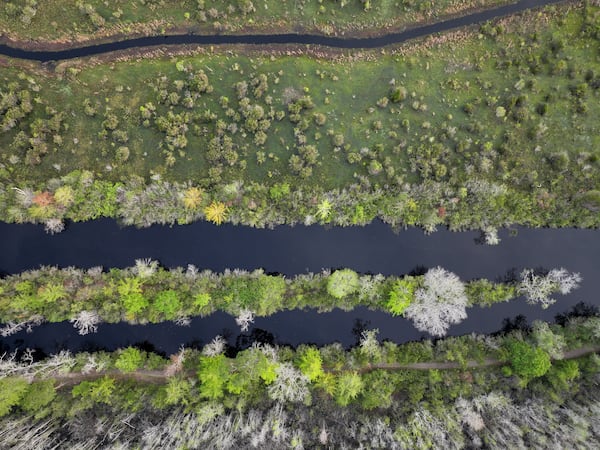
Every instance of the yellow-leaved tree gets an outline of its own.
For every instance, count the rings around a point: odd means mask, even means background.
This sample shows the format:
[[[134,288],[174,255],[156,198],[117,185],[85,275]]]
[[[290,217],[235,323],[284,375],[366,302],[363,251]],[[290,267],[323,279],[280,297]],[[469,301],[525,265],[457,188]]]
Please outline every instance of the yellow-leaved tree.
[[[186,209],[197,209],[200,205],[202,200],[203,192],[201,188],[195,187],[191,187],[185,191],[183,198],[183,203]]]
[[[228,207],[222,202],[218,202],[214,201],[204,209],[204,213],[206,217],[206,219],[218,225],[222,224],[222,222],[226,219]]]

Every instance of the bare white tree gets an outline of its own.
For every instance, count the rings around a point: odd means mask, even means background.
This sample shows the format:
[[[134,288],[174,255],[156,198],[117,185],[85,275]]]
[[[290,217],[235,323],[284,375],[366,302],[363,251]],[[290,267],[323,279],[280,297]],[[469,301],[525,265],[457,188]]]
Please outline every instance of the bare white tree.
[[[575,272],[570,272],[563,268],[551,270],[548,274],[548,278],[557,283],[559,292],[564,295],[568,294],[579,287],[582,278],[580,274]]]
[[[596,339],[600,338],[600,317],[591,317],[586,319],[583,325]]]
[[[447,450],[464,448],[463,436],[457,433],[450,433],[451,428],[457,428],[458,417],[453,414],[448,414],[444,417],[435,415],[423,407],[418,407],[410,416],[406,423],[401,424],[394,435],[399,442],[401,448],[432,448],[431,443],[435,443],[435,448],[438,448]]]
[[[18,361],[17,356],[17,350],[9,354],[5,352],[0,357],[0,378],[3,378],[22,374],[24,364]]]
[[[364,275],[360,277],[360,285],[358,294],[360,299],[363,300],[372,301],[380,297],[379,289],[378,288],[385,279],[384,275],[378,274],[373,276],[371,275]]]
[[[64,446],[63,440],[60,435],[61,428],[59,420],[52,418],[41,421],[36,421],[26,415],[21,417],[7,419],[0,424],[0,440],[3,448],[15,450],[48,449],[56,449]]]
[[[171,355],[170,360],[171,358],[171,363],[166,367],[164,372],[167,377],[171,377],[180,372],[183,368],[183,364],[185,360],[186,356],[185,352],[185,348],[182,346],[177,354]]]
[[[103,271],[103,267],[101,266],[96,266],[92,267],[87,270],[87,274],[92,277],[97,278],[101,276]]]
[[[564,351],[566,347],[566,343],[565,339],[562,335],[554,333],[547,322],[539,321],[534,321],[532,325],[532,336],[538,346],[548,353],[553,359],[562,359],[564,356]]]
[[[33,327],[35,327],[41,325],[45,320],[45,319],[42,315],[36,314],[29,317],[29,318],[27,322],[26,321],[25,329],[27,333],[31,333],[33,331]]]
[[[276,347],[267,343],[258,343],[256,342],[252,345],[257,347],[270,361],[274,362],[278,361],[279,357],[278,352]]]
[[[82,374],[87,374],[98,371],[102,371],[106,367],[106,363],[97,360],[95,354],[91,354],[87,356],[87,360],[85,364],[81,370]]]
[[[500,239],[498,236],[498,231],[496,228],[492,227],[487,227],[483,228],[482,233],[483,241],[488,245],[497,245],[500,243]]]
[[[97,325],[101,323],[101,319],[99,315],[96,311],[80,311],[75,318],[70,319],[70,321],[77,330],[80,335],[86,335],[90,333],[97,333]]]
[[[227,343],[225,339],[221,336],[217,335],[211,342],[204,346],[202,350],[202,354],[209,357],[218,355],[224,352]]]
[[[372,330],[364,330],[361,334],[359,345],[362,352],[366,355],[372,358],[379,356],[381,353],[381,349],[377,337],[379,331],[377,328]]]
[[[71,369],[76,364],[76,360],[68,350],[62,350],[58,353],[53,355],[49,358],[34,364],[37,368],[36,375],[46,377],[51,375],[68,373]]]
[[[521,281],[519,285],[519,292],[524,295],[529,303],[536,304],[541,304],[542,308],[546,308],[555,302],[555,300],[549,296],[556,291],[556,282],[549,277],[548,276],[538,275],[531,269],[524,269],[521,273]]]
[[[76,362],[70,352],[64,350],[48,358],[38,362],[33,363],[33,354],[34,350],[27,349],[19,362],[16,358],[16,351],[10,354],[3,353],[0,357],[0,378],[11,376],[21,376],[31,381],[37,377],[46,377],[69,372]]]
[[[17,333],[25,329],[27,333],[31,333],[34,326],[38,326],[44,322],[44,317],[40,315],[33,315],[26,320],[21,322],[14,322],[10,321],[5,324],[5,326],[0,328],[0,335],[3,337],[7,337]]]
[[[0,335],[3,337],[7,337],[15,334],[23,330],[26,322],[18,322],[8,321],[4,326],[0,328]]]
[[[319,435],[319,443],[322,445],[327,445],[329,437],[328,431],[324,423],[323,426],[321,428]]]
[[[195,279],[198,275],[199,272],[197,267],[196,266],[192,264],[188,264],[186,272],[186,277],[190,278],[191,279]]]
[[[46,233],[51,234],[51,235],[58,234],[64,231],[65,226],[63,221],[59,218],[50,218],[45,221],[44,229]]]
[[[286,362],[279,365],[276,369],[277,377],[273,383],[268,386],[268,396],[274,400],[282,402],[299,402],[305,399],[309,392],[308,387],[309,379],[291,364]]]
[[[531,269],[524,269],[521,273],[521,281],[519,285],[519,290],[526,298],[529,303],[536,304],[540,304],[544,309],[557,301],[550,296],[556,292],[567,294],[578,287],[582,279],[579,273],[572,273],[563,268],[550,270],[547,275],[538,275]]]
[[[471,402],[460,397],[456,402],[456,407],[460,415],[461,421],[463,423],[470,427],[474,431],[480,431],[485,427],[485,423],[483,418],[479,412],[474,408]]]
[[[185,316],[178,316],[174,321],[175,324],[179,326],[183,326],[188,327],[191,325],[191,320],[189,317]]]
[[[424,277],[423,286],[416,291],[414,301],[404,310],[404,316],[413,321],[416,328],[436,336],[441,336],[445,335],[450,325],[461,322],[467,317],[466,306],[468,301],[464,286],[457,275],[439,267],[428,270]]]
[[[23,207],[27,208],[32,205],[35,194],[32,189],[28,188],[21,189],[13,186],[13,190],[17,193],[17,197],[18,201]]]
[[[253,312],[246,309],[242,309],[238,315],[235,320],[237,325],[239,326],[242,332],[248,331],[249,327],[254,321],[255,316]]]
[[[155,273],[158,268],[158,261],[154,261],[149,258],[135,260],[135,265],[133,269],[134,273],[140,278],[147,278],[151,276]]]

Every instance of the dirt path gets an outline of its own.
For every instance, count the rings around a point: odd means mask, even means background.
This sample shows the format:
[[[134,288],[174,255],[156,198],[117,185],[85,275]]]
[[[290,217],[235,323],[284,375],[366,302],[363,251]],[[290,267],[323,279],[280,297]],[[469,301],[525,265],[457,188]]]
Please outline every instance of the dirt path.
[[[86,374],[77,372],[60,375],[52,377],[59,385],[59,387],[70,386],[83,381],[91,381],[106,376],[119,380],[134,380],[146,383],[159,384],[165,383],[170,377],[165,371],[155,370],[138,370],[134,372],[124,373],[117,370],[108,370],[110,371],[93,372]],[[486,359],[482,362],[474,361],[467,361],[465,365],[455,362],[425,362],[405,364],[394,363],[386,364],[370,364],[355,371],[360,373],[367,373],[376,370],[447,370],[468,368],[469,369],[475,369],[505,365],[505,362],[494,359]],[[575,359],[592,353],[596,353],[600,352],[600,346],[587,346],[565,352],[563,359]],[[183,375],[190,378],[196,376],[195,370],[186,370]],[[342,371],[330,370],[325,369],[327,372],[338,373]]]

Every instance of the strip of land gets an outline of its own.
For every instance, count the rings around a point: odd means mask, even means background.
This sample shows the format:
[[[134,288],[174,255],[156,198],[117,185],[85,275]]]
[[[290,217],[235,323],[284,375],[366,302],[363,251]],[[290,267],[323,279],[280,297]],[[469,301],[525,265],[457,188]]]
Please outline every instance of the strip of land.
[[[67,46],[121,40],[128,37],[173,34],[245,34],[314,33],[324,35],[342,35],[366,36],[398,31],[511,3],[511,0],[446,0],[431,2],[404,0],[397,2],[383,2],[367,0],[320,1],[316,0],[256,0],[216,1],[136,0],[127,2],[92,0],[83,1],[53,0],[39,2],[35,0],[10,0],[0,8],[0,31],[3,43],[10,43],[31,49],[58,49]],[[528,0],[528,3],[543,4],[545,1]]]
[[[404,364],[396,363],[389,363],[369,364],[363,367],[341,370],[329,370],[325,368],[323,371],[339,375],[345,372],[356,372],[362,374],[378,370],[390,371],[407,370],[427,371],[432,370],[439,370],[480,369],[510,364],[506,361],[488,358],[483,361],[467,361],[463,364],[456,362],[443,362],[435,361]],[[43,379],[52,379],[62,387],[75,385],[83,381],[92,381],[106,376],[117,380],[131,380],[146,383],[160,384],[165,383],[176,374],[168,374],[163,370],[138,370],[126,373],[118,370],[109,370],[88,373],[74,372],[63,374],[55,374]],[[560,361],[580,358],[592,354],[600,352],[600,346],[588,346],[566,351]],[[197,371],[189,370],[182,373],[177,371],[178,376],[193,378],[197,376]]]

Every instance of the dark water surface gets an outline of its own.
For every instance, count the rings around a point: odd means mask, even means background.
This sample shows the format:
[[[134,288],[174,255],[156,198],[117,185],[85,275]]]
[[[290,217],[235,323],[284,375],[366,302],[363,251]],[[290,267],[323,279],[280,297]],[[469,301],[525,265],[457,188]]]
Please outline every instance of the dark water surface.
[[[194,44],[204,45],[235,44],[272,45],[273,44],[310,44],[341,48],[375,48],[404,42],[408,40],[461,27],[472,25],[532,8],[558,3],[562,0],[523,0],[516,3],[475,13],[441,22],[422,26],[397,33],[392,33],[378,37],[362,38],[348,38],[330,37],[315,35],[289,34],[261,35],[184,35],[158,36],[130,39],[113,43],[101,44],[58,51],[29,51],[0,44],[0,54],[12,57],[41,61],[61,60],[94,55],[119,50],[152,46]]]
[[[600,234],[597,230],[516,228],[500,231],[501,243],[495,247],[475,244],[480,233],[439,231],[427,236],[419,229],[409,229],[396,233],[387,225],[377,221],[367,227],[329,228],[318,226],[278,227],[271,231],[230,225],[215,226],[206,222],[174,227],[154,226],[144,229],[121,227],[112,219],[70,224],[63,234],[52,236],[45,234],[41,226],[0,223],[0,273],[15,273],[42,265],[75,266],[85,268],[101,265],[107,268],[132,266],[136,258],[157,258],[166,268],[194,264],[199,268],[221,271],[227,268],[257,269],[291,275],[330,268],[348,267],[357,271],[399,275],[439,265],[458,274],[464,281],[476,278],[501,279],[514,269],[517,273],[524,267],[564,268],[583,274],[582,287],[567,296],[556,295],[558,302],[547,310],[528,305],[521,299],[489,308],[471,308],[468,319],[450,329],[450,335],[493,332],[501,329],[503,320],[522,314],[530,320],[553,320],[555,314],[563,312],[580,301],[600,305],[597,293],[600,287]],[[143,342],[151,343],[159,352],[174,353],[181,344],[202,345],[218,334],[226,335],[232,345],[241,345],[252,339],[295,345],[305,342],[321,344],[339,341],[348,347],[356,342],[356,328],[379,328],[381,337],[400,343],[427,336],[413,328],[409,321],[382,313],[359,308],[349,312],[338,310],[320,315],[315,311],[288,311],[257,319],[250,333],[241,334],[232,317],[222,313],[192,320],[191,327],[179,327],[171,323],[141,326],[122,324],[102,324],[97,334],[79,337],[69,323],[41,325],[30,334],[23,333],[2,340],[5,347],[37,347],[51,353],[63,348],[75,350],[99,347],[111,349]]]

